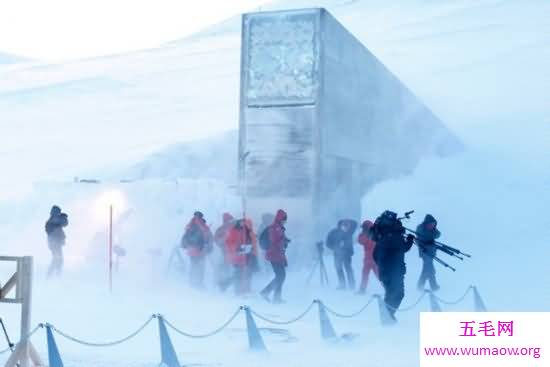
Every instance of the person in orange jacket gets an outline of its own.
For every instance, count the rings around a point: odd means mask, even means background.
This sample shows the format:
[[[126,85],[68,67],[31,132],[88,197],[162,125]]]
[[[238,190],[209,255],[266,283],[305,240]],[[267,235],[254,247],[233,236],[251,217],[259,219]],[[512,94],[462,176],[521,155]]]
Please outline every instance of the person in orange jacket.
[[[253,231],[252,222],[248,219],[243,220],[241,219],[236,221],[232,227],[228,230],[225,240],[225,251],[228,260],[233,268],[233,272],[232,276],[224,280],[219,283],[220,289],[224,292],[229,286],[234,286],[235,294],[239,295],[250,291],[250,285],[252,270],[252,261],[253,257],[257,256],[257,241],[255,233]]]
[[[379,277],[378,268],[373,258],[373,254],[376,244],[369,234],[369,229],[373,226],[373,222],[369,220],[365,220],[362,224],[362,232],[358,235],[358,243],[364,247],[364,258],[363,263],[362,278],[360,286],[357,294],[365,294],[367,286],[370,272],[372,271],[376,276],[377,278]]]
[[[207,255],[212,251],[212,243],[213,237],[209,227],[206,223],[203,213],[196,211],[187,226],[181,241],[182,247],[186,249],[191,262],[190,277],[190,282],[193,287],[202,288],[204,285],[205,259]]]
[[[235,218],[231,214],[226,212],[227,213],[223,213],[222,219],[222,223],[217,229],[214,234],[214,242],[219,249],[221,253],[221,259],[216,269],[215,279],[219,282],[223,279],[225,279],[232,270],[228,255],[225,248],[225,243],[226,237],[229,231],[234,224]]]
[[[218,247],[222,251],[225,264],[230,264],[229,260],[228,255],[225,249],[225,241],[228,233],[232,226],[234,225],[235,219],[230,213],[224,213],[222,217],[223,222],[221,226],[217,228],[214,234],[214,242]]]

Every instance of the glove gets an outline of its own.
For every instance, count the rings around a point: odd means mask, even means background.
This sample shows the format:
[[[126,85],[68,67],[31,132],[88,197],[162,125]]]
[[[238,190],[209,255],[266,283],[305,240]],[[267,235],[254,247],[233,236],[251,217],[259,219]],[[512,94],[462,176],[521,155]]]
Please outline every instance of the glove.
[[[415,239],[415,238],[412,234],[408,234],[406,238],[406,244],[408,245],[412,245]]]

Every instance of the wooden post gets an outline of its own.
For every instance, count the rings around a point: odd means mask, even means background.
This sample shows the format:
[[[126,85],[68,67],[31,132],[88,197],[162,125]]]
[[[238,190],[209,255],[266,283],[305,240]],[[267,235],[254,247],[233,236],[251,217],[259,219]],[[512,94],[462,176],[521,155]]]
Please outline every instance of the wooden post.
[[[18,366],[22,367],[41,366],[45,366],[29,339],[31,324],[32,287],[33,267],[33,258],[29,256],[18,258],[14,258],[4,257],[0,260],[17,260],[16,283],[16,291],[15,300],[3,299],[4,302],[21,303],[21,324],[20,339],[15,349],[6,363],[4,367],[14,367]]]
[[[109,210],[109,250],[108,248],[109,254],[108,256],[109,260],[109,290],[112,294],[112,274],[113,266],[112,255],[113,251],[112,247],[113,243],[112,244],[113,236],[113,207],[114,206],[110,205]]]
[[[24,301],[21,308],[21,338],[20,343],[23,343],[23,348],[28,354],[29,346],[29,342],[27,338],[30,332],[32,292],[32,273],[33,259],[29,256],[25,256],[18,263],[18,271],[20,275],[20,296]],[[20,366],[23,367],[28,367],[29,359],[27,358],[22,358]]]

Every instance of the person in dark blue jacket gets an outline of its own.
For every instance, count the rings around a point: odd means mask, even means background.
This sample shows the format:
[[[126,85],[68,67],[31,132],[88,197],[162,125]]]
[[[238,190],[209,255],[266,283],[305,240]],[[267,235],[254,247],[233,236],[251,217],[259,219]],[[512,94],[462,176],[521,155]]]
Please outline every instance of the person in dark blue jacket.
[[[350,219],[343,219],[338,222],[337,227],[330,231],[326,240],[326,246],[333,251],[335,268],[338,276],[339,284],[338,289],[346,289],[346,275],[347,277],[347,287],[351,290],[355,289],[355,279],[352,266],[352,257],[354,253],[353,239],[353,235],[357,227],[357,222]]]
[[[423,262],[423,265],[421,274],[417,284],[417,288],[422,291],[425,286],[425,282],[428,281],[432,291],[436,291],[440,289],[436,279],[436,273],[434,265],[434,256],[436,256],[436,249],[434,241],[441,236],[437,226],[437,220],[432,215],[427,214],[423,222],[416,227],[416,236],[419,246],[419,255]]]
[[[406,272],[405,253],[409,251],[413,244],[415,238],[410,234],[405,237],[405,229],[395,213],[390,211],[386,211],[377,218],[374,225],[369,229],[369,233],[372,239],[376,242],[376,246],[374,250],[373,257],[379,269],[379,278],[384,288],[385,292],[384,300],[390,316],[395,321],[395,313],[398,309],[405,295],[404,280]]]
[[[63,267],[63,247],[65,244],[66,236],[63,229],[68,225],[68,218],[67,214],[63,213],[58,205],[54,205],[51,209],[50,216],[45,225],[45,229],[47,236],[48,246],[52,254],[52,260],[48,270],[47,276],[49,277],[53,275],[60,275]]]

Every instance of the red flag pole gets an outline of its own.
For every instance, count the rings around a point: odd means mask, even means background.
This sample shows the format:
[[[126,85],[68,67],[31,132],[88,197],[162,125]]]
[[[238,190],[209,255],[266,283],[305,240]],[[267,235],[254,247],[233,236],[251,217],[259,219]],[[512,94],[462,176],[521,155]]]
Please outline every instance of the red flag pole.
[[[112,294],[112,270],[113,266],[112,257],[112,246],[113,232],[112,234],[113,228],[113,207],[114,206],[110,205],[109,216],[109,256],[108,254],[109,262],[109,289]]]

